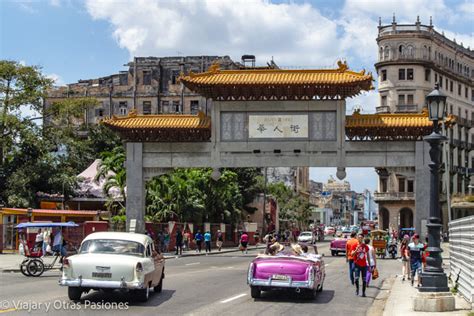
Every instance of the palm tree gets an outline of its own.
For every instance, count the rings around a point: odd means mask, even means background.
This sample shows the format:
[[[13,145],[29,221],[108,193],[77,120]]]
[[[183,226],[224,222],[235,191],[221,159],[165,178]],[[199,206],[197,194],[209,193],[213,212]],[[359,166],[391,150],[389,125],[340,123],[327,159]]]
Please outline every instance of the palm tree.
[[[102,152],[100,155],[102,159],[98,166],[98,172],[95,178],[96,182],[102,179],[105,179],[103,190],[107,197],[107,201],[105,205],[109,211],[116,213],[116,215],[123,215],[126,203],[126,194],[125,190],[126,186],[126,170],[124,166],[126,158],[123,147],[116,147],[111,151]],[[111,189],[116,188],[120,191],[120,197],[114,197],[111,193]]]

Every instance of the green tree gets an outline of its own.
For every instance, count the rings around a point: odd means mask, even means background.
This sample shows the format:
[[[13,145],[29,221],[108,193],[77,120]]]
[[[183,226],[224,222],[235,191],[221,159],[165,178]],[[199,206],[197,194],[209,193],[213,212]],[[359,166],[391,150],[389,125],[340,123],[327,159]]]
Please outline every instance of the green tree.
[[[280,220],[286,220],[290,222],[295,222],[300,229],[306,228],[311,215],[311,211],[309,207],[309,201],[305,198],[295,193],[291,188],[286,186],[282,181],[277,183],[272,183],[268,184],[267,189],[267,193],[275,197],[278,203],[280,209],[279,216]]]
[[[126,159],[124,148],[122,146],[118,146],[109,151],[105,151],[100,154],[101,158],[101,161],[98,167],[98,171],[96,177],[96,181],[105,180],[103,190],[107,197],[106,207],[116,215],[123,215],[125,211],[126,201],[126,194],[125,190],[126,186],[126,170],[124,166]],[[118,189],[120,194],[119,197],[114,196],[111,191],[113,188]]]

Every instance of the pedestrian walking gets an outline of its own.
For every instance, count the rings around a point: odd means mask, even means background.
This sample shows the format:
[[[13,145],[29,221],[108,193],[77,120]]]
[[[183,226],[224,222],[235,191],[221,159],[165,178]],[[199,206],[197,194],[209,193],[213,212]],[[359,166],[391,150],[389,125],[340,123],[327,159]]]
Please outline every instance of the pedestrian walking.
[[[161,253],[165,252],[164,243],[164,236],[162,231],[159,231],[157,235],[157,241],[159,249]]]
[[[169,252],[170,236],[169,232],[167,231],[169,230],[165,230],[163,238],[165,252]]]
[[[221,250],[223,244],[224,238],[222,233],[219,229],[217,232],[216,244],[218,251],[222,251]]]
[[[419,242],[419,235],[414,233],[413,237],[413,241],[408,245],[409,251],[410,260],[411,274],[411,285],[413,286],[414,284],[414,280],[416,274],[417,276],[417,284],[418,288],[421,285],[420,278],[422,263],[422,255],[424,248],[424,244]]]
[[[260,241],[260,235],[258,231],[254,233],[255,246],[257,249],[258,245],[259,241]]]
[[[408,235],[404,235],[400,247],[400,251],[402,263],[402,281],[405,281],[405,277],[407,277],[409,281],[411,279],[410,274],[409,250],[408,247],[409,241],[409,237]]]
[[[43,234],[41,229],[42,228],[38,229],[38,232],[35,238],[35,247],[34,245],[35,251],[37,251],[42,250],[43,246],[43,241],[44,239]],[[44,256],[44,251],[43,254]]]
[[[196,233],[194,238],[196,243],[197,249],[196,247],[196,252],[198,252],[200,253],[202,249],[202,246],[203,236],[199,229],[197,233]]]
[[[176,255],[182,255],[183,247],[183,236],[180,229],[178,229],[176,233],[175,240],[176,238]]]
[[[364,240],[364,244],[366,244],[367,245],[369,250],[368,253],[367,259],[368,267],[366,280],[367,286],[368,288],[372,277],[372,276],[376,268],[376,256],[374,247],[370,244],[370,238],[366,237]]]
[[[205,247],[205,251],[210,253],[211,251],[211,234],[208,230],[204,235]]]
[[[191,235],[189,231],[190,230],[185,230],[184,237],[183,235],[184,240],[183,238],[184,246],[184,250],[187,251],[189,250]]]
[[[354,281],[356,288],[356,295],[359,295],[359,286],[360,288],[359,282],[360,276],[362,279],[362,297],[366,297],[366,275],[368,266],[367,261],[369,249],[367,245],[364,242],[364,238],[363,234],[358,234],[358,244],[352,247],[352,252],[351,252],[354,262],[354,271],[355,275],[354,277]]]
[[[349,274],[350,280],[352,285],[354,285],[354,259],[352,255],[352,249],[356,249],[356,247],[359,243],[358,239],[356,237],[357,233],[354,231],[352,231],[350,237],[351,235],[351,239],[347,241],[346,246],[346,262],[348,262],[349,268]]]
[[[49,230],[45,229],[43,235],[43,256],[44,256],[51,253],[51,234]]]
[[[244,231],[240,238],[240,242],[242,254],[245,250],[246,255],[248,253],[247,249],[248,243],[248,234]]]

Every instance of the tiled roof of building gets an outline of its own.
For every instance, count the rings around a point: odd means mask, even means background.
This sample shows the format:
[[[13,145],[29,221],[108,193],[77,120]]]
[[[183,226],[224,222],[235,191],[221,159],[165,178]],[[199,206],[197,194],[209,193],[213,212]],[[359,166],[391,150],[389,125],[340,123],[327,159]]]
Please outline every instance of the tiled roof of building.
[[[346,117],[346,127],[345,125],[346,136],[351,140],[421,140],[425,136],[431,133],[433,129],[433,122],[428,119],[428,113],[425,108],[422,113],[398,113],[376,114],[361,114],[356,112],[352,115]],[[447,127],[451,127],[455,122],[455,117],[450,115],[445,121]]]
[[[402,113],[396,114],[388,113],[390,114],[368,114],[362,115],[357,113],[346,117],[346,127],[357,127],[361,128],[368,127],[366,128],[381,127],[395,127],[399,128],[408,127],[431,127],[433,123],[429,120],[427,115],[423,113],[409,114]]]
[[[317,97],[345,98],[357,95],[360,91],[373,89],[372,84],[373,79],[370,73],[366,74],[364,70],[360,72],[350,71],[346,63],[338,62],[338,69],[296,70],[274,69],[264,69],[220,70],[218,65],[214,65],[207,72],[196,74],[191,72],[189,75],[180,77],[181,82],[188,88],[205,96],[220,100],[253,100],[276,99],[310,99]]]
[[[146,115],[137,115],[135,111],[131,111],[128,116],[121,117],[113,116],[111,119],[103,120],[102,123],[120,134],[121,138],[127,141],[160,142],[178,142],[201,141],[209,141],[211,134],[211,118],[200,112],[196,115],[174,114]]]
[[[119,117],[115,116],[109,119],[103,121],[104,124],[114,129],[131,129],[135,128],[152,129],[208,129],[211,125],[211,121],[210,117],[206,116],[201,112],[197,115],[173,114],[147,115],[136,115],[135,112],[131,112],[128,116]]]

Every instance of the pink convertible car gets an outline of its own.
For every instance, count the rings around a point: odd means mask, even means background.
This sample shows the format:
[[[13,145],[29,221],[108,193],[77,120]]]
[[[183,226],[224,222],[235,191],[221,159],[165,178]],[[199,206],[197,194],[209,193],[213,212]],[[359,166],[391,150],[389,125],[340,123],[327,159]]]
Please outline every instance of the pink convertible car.
[[[250,263],[247,282],[251,289],[251,294],[252,298],[259,298],[262,291],[267,291],[277,289],[290,289],[299,293],[301,292],[309,298],[314,299],[318,292],[322,291],[325,277],[325,266],[322,256],[315,255],[309,258],[298,256],[259,256]]]

